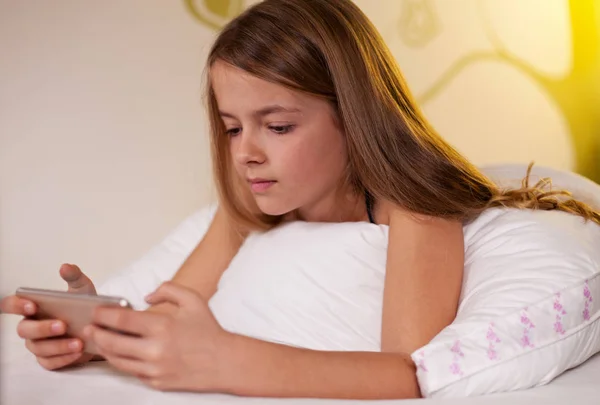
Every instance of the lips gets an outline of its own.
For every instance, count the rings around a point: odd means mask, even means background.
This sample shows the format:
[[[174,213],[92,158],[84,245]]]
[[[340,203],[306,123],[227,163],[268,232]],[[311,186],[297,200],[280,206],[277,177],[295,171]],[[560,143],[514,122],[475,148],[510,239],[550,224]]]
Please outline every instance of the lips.
[[[264,179],[260,178],[255,178],[253,179],[249,179],[248,181],[253,192],[258,193],[264,192],[267,190],[277,182],[273,180]]]

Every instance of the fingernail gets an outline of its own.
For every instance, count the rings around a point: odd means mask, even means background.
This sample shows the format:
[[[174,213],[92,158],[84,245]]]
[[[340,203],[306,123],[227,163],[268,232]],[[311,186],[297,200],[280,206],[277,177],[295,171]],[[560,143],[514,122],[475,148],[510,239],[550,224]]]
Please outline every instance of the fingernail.
[[[24,305],[24,309],[26,313],[31,314],[33,314],[35,312],[35,308],[33,304],[32,303],[28,303]]]
[[[147,302],[153,299],[154,295],[154,293],[149,293],[151,294],[146,295],[144,299],[145,299],[146,303]]]
[[[80,346],[80,345],[79,341],[75,340],[69,342],[68,347],[69,349],[74,351],[79,350]]]
[[[51,326],[52,331],[55,333],[61,333],[63,329],[62,323],[60,322],[54,322]]]

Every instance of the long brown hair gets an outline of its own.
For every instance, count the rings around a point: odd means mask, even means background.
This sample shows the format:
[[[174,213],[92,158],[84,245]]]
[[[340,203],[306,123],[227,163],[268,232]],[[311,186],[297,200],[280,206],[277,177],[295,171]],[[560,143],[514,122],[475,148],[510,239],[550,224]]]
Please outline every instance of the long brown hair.
[[[280,221],[281,217],[270,217],[259,212],[235,174],[230,161],[228,143],[210,83],[210,67],[219,59],[259,78],[329,100],[336,112],[345,133],[349,165],[347,179],[357,193],[368,192],[376,199],[386,200],[417,214],[469,221],[486,209],[497,206],[551,210],[555,209],[574,213],[600,224],[600,214],[581,202],[572,199],[568,192],[547,190],[549,183],[546,178],[532,187],[529,183],[530,166],[521,189],[502,190],[438,135],[417,106],[393,57],[376,29],[360,9],[349,0],[266,0],[249,8],[226,26],[215,41],[209,53],[207,91],[214,173],[221,203],[238,224],[254,229],[267,229]]]

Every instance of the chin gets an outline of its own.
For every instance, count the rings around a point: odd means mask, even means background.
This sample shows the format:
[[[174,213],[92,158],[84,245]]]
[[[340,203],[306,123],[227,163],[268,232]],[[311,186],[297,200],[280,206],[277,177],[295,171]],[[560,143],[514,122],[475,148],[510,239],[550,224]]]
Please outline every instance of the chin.
[[[293,210],[293,208],[289,208],[286,204],[282,204],[281,202],[273,200],[274,199],[264,198],[259,197],[255,199],[256,203],[261,212],[264,214],[272,216],[279,216],[284,215],[288,213]]]

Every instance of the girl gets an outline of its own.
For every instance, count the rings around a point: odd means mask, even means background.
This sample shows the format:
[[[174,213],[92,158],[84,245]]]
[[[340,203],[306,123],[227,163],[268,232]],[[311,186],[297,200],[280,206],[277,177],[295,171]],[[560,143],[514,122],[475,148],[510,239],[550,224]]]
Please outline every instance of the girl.
[[[151,307],[145,312],[101,308],[85,333],[101,350],[102,358],[118,369],[134,375],[156,389],[220,392],[251,396],[355,398],[412,398],[420,394],[410,353],[423,346],[455,318],[460,293],[464,262],[463,225],[491,207],[555,209],[571,212],[600,224],[600,214],[562,192],[546,191],[526,184],[520,190],[500,190],[437,134],[416,105],[388,49],[367,17],[349,0],[267,0],[250,8],[224,28],[212,47],[207,64],[207,96],[211,129],[212,153],[220,206],[208,231],[174,277],[146,298]],[[250,231],[266,231],[287,221],[345,222],[364,221],[389,225],[389,243],[383,304],[380,352],[339,352],[317,351],[258,340],[224,331],[210,312],[207,302],[216,291],[217,282]],[[82,341],[56,337],[64,334],[65,323],[24,319],[17,329],[44,368],[55,369],[91,360],[89,355],[81,353]],[[95,293],[92,282],[75,266],[65,264],[60,272],[73,291]],[[12,296],[3,301],[3,310],[24,315],[35,313],[35,305]],[[133,334],[124,336],[99,327],[110,327]]]

